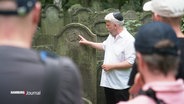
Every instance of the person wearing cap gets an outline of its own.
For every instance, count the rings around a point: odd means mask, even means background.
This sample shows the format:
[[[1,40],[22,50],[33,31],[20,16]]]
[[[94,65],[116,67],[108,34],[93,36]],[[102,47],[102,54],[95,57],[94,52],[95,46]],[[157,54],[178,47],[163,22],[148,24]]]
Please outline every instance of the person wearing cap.
[[[124,101],[128,100],[129,92],[128,94],[129,87],[127,83],[133,62],[134,64],[135,56],[134,41],[134,37],[129,33],[123,25],[124,25],[124,21],[123,17],[120,12],[112,12],[114,13],[110,13],[105,16],[106,26],[109,32],[109,35],[106,40],[102,43],[98,43],[89,41],[80,35],[78,36],[82,39],[78,43],[88,45],[94,48],[105,51],[104,60],[102,67],[102,71],[101,78],[100,86],[105,88],[104,89],[106,98],[106,103],[109,104],[115,104],[120,101]]]
[[[176,33],[176,35],[178,39],[179,43],[179,47],[181,51],[180,60],[181,60],[179,66],[178,71],[179,69],[177,76],[175,77],[184,79],[184,35],[181,30],[181,21],[182,17],[184,14],[184,0],[152,0],[147,2],[146,2],[143,7],[143,10],[146,11],[151,11],[152,13],[152,17],[153,21],[158,21],[166,23],[172,26],[172,27]],[[132,69],[132,70],[129,81],[129,85],[132,86],[134,82],[135,74],[136,76],[137,70],[136,65],[134,65]],[[130,93],[136,93],[138,88],[135,87],[135,85],[130,89]]]
[[[80,74],[75,64],[69,58],[61,57],[63,58],[55,57],[50,57],[45,54],[41,54],[35,50],[31,49],[31,43],[39,21],[41,6],[40,2],[35,0],[0,0],[0,104],[61,104],[82,104],[82,97],[81,81]],[[46,75],[51,75],[53,74],[48,72],[53,72],[54,74],[53,75],[57,75],[57,80],[52,80],[52,78],[55,79],[55,77],[50,77]],[[55,83],[59,86],[54,86],[50,85],[52,88],[43,85],[47,85]],[[48,61],[53,63],[48,64]],[[56,69],[58,73],[55,74]],[[60,58],[63,61],[59,61]],[[50,79],[50,80],[46,80],[46,78]],[[52,94],[54,96],[48,96]],[[50,89],[49,91],[45,89]]]
[[[151,22],[141,27],[135,36],[135,40],[136,60],[139,73],[137,81],[138,80],[142,80],[143,85],[140,92],[139,93],[135,98],[130,100],[127,102],[121,102],[117,104],[183,104],[184,102],[183,95],[184,97],[184,86],[183,79],[176,79],[175,75],[177,74],[177,68],[179,64],[180,51],[178,45],[178,40],[175,32],[170,25],[167,24],[162,22]]]

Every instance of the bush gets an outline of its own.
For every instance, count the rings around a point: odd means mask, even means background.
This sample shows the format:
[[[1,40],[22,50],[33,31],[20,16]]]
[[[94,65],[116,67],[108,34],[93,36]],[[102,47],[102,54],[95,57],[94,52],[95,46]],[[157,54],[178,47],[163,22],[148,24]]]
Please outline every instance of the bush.
[[[125,25],[128,31],[134,36],[135,36],[136,32],[137,32],[139,27],[142,25],[140,20],[126,20],[125,23]]]

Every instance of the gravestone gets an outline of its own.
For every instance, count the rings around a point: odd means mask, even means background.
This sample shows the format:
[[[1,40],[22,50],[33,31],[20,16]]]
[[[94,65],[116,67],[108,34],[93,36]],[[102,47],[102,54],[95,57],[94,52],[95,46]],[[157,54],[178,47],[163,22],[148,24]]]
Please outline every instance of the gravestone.
[[[48,45],[53,46],[54,42],[54,36],[50,35],[41,34],[37,34],[34,38],[33,46],[46,45]]]
[[[93,14],[94,15],[90,17],[90,20],[94,20],[90,22],[93,22],[92,28],[91,26],[93,32],[98,36],[101,37],[107,37],[108,36],[108,32],[106,28],[105,23],[104,16],[105,18],[106,13],[97,13],[97,12]],[[100,42],[101,40],[102,39],[98,38],[99,39],[101,39],[96,41]]]
[[[136,12],[132,10],[128,10],[127,12],[123,13],[124,19],[127,20],[134,20],[138,18],[137,13]]]
[[[76,64],[78,65],[81,72],[84,86],[83,85],[84,90],[84,94],[83,96],[89,100],[94,104],[96,104],[96,98],[97,100],[96,91],[97,78],[96,63],[97,65],[96,58],[96,51],[95,49],[85,45],[80,45],[79,43],[80,37],[79,39],[78,35],[81,35],[87,39],[91,41],[96,41],[96,37],[86,26],[79,23],[73,23],[66,25],[64,29],[63,29],[57,34],[55,44],[56,48],[56,52],[60,55],[68,56],[73,59]]]
[[[70,21],[69,19],[70,23],[80,23],[88,27],[90,27],[91,23],[90,25],[90,19],[89,18],[93,12],[92,11],[91,9],[82,7],[78,5],[73,5],[68,11],[69,17]]]
[[[102,7],[102,2],[93,0],[92,2],[91,0],[91,9],[94,11],[101,11],[103,6]]]
[[[46,9],[43,9],[42,13],[41,24],[41,28],[42,26],[41,30],[43,34],[52,35],[54,35],[58,33],[60,29],[64,26],[64,18],[62,9],[60,9],[55,5],[49,5],[44,8]]]
[[[40,27],[38,27],[36,33],[34,35],[32,44],[32,48],[33,48],[37,50],[45,50],[49,51],[54,52],[54,45],[53,47],[54,43],[54,36],[50,35],[48,35],[42,34]]]

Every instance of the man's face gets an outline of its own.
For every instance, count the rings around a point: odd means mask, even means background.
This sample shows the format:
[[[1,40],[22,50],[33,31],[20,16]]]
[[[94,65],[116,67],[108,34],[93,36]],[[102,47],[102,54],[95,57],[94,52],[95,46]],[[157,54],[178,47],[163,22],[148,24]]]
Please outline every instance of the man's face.
[[[114,36],[115,34],[115,24],[109,21],[106,21],[106,27],[109,32]]]

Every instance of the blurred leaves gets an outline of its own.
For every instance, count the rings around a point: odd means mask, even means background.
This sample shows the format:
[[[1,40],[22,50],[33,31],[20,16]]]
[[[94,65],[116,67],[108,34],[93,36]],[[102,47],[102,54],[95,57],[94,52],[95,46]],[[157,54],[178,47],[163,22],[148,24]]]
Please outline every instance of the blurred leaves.
[[[139,27],[143,25],[141,24],[140,20],[126,20],[125,23],[125,25],[128,31],[134,36],[135,36],[136,32],[137,32]]]

